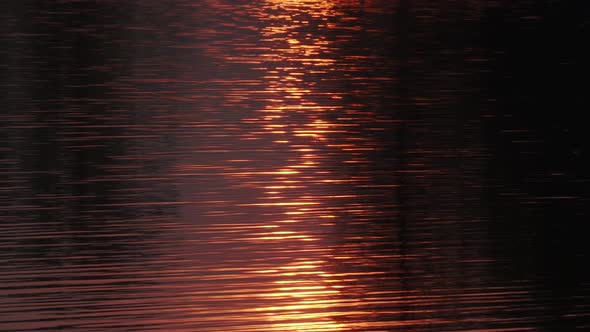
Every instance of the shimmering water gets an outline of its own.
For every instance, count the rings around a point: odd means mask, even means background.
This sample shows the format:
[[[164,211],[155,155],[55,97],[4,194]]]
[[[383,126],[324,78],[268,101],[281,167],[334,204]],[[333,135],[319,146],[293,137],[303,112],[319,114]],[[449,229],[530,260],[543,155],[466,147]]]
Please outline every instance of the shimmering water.
[[[587,199],[581,161],[585,150],[576,136],[581,132],[573,120],[524,120],[544,103],[535,101],[552,88],[551,105],[574,105],[558,87],[535,90],[535,78],[529,78],[528,55],[553,36],[536,37],[569,11],[522,1],[511,2],[450,1],[435,5],[426,1],[345,0],[167,1],[67,1],[10,3],[2,14],[3,101],[1,154],[0,293],[0,331],[372,331],[562,331],[590,329],[590,280],[583,267],[587,251],[582,237]],[[543,63],[546,71],[572,70],[576,53],[568,49],[562,59]],[[505,39],[514,33],[533,46],[533,51]],[[587,25],[573,25],[568,35],[584,33]]]

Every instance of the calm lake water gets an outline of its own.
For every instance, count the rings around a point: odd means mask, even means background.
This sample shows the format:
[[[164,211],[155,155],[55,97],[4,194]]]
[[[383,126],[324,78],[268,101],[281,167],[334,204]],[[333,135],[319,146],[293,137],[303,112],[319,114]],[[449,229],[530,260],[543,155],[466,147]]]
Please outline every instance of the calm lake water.
[[[565,84],[576,76],[583,53],[580,39],[588,30],[582,6],[554,3],[461,1],[312,0],[200,1],[65,1],[8,3],[2,13],[2,105],[0,240],[0,331],[228,331],[430,331],[553,331],[590,330],[590,280],[584,266],[587,259],[586,230],[587,181],[583,125],[570,112],[581,103],[582,88]]]

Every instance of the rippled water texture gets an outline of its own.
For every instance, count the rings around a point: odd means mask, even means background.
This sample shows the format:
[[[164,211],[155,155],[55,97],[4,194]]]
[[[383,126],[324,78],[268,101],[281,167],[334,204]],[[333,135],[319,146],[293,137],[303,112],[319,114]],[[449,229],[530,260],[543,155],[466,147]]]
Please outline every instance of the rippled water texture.
[[[516,0],[509,9],[496,2],[450,1],[436,5],[425,1],[346,0],[148,1],[80,1],[22,2],[9,4],[2,15],[3,100],[1,158],[0,289],[0,331],[230,331],[473,331],[565,331],[590,329],[590,282],[582,268],[586,251],[576,222],[584,218],[581,169],[543,163],[542,128],[515,115],[513,101],[543,92],[504,84],[502,79],[518,72],[506,50],[519,46],[503,42],[512,26],[528,40],[545,22],[534,5]],[[576,164],[584,150],[567,147],[561,159]]]

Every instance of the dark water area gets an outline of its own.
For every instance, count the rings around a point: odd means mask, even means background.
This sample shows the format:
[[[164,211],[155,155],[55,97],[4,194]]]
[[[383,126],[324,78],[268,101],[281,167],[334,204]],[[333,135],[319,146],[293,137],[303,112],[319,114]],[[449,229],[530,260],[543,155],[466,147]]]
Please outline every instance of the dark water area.
[[[587,106],[586,86],[590,11],[584,1],[426,1],[422,0],[92,1],[3,1],[0,12],[1,45],[0,240],[0,331],[359,331],[370,332],[409,331],[590,331],[590,275],[586,268],[588,257],[588,148],[583,114]]]

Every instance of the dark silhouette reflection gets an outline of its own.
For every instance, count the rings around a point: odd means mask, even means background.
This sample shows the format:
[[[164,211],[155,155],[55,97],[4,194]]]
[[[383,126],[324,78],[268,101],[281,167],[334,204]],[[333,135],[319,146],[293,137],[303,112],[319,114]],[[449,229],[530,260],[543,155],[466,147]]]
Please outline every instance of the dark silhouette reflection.
[[[589,302],[587,286],[588,274],[584,267],[588,249],[585,233],[588,229],[584,220],[587,213],[587,163],[583,157],[587,150],[583,123],[576,110],[584,107],[585,98],[580,85],[574,83],[581,78],[587,65],[585,58],[587,51],[583,51],[578,41],[588,37],[587,23],[588,7],[581,2],[564,3],[554,2],[522,6],[515,4],[489,10],[483,23],[486,45],[490,50],[490,73],[485,76],[489,83],[487,108],[490,114],[486,122],[485,133],[492,154],[490,159],[488,195],[493,218],[492,239],[504,239],[496,247],[496,253],[511,265],[505,272],[510,277],[534,280],[536,301],[547,303],[543,311],[547,322],[543,327],[546,331],[579,329],[589,327],[583,311]]]
[[[404,331],[440,331],[513,329],[570,330],[586,328],[588,323],[583,312],[588,303],[587,288],[588,274],[581,270],[588,250],[584,240],[585,192],[581,189],[587,178],[581,171],[581,125],[577,116],[555,114],[555,109],[565,108],[576,109],[581,106],[579,89],[563,82],[574,82],[574,68],[580,68],[579,51],[562,54],[558,48],[544,54],[548,36],[568,34],[567,41],[552,41],[566,50],[576,46],[571,42],[582,37],[582,19],[557,27],[559,21],[582,16],[568,13],[572,8],[515,4],[515,8],[475,3],[446,3],[440,6],[418,1],[401,1],[392,17],[398,38],[390,47],[399,64],[392,76],[398,78],[395,102],[398,120],[396,142],[380,141],[399,153],[388,164],[395,165],[397,209],[381,209],[379,222],[390,226],[370,228],[354,217],[347,221],[337,255],[350,257],[336,262],[335,269],[343,274],[364,271],[365,278],[351,278],[350,286],[358,294],[378,294],[371,299],[379,304],[371,306],[370,296],[364,296],[373,319],[382,323],[396,321]],[[539,74],[563,78],[552,82],[538,79]],[[366,247],[365,238],[378,238],[387,245],[374,241]],[[347,317],[347,322],[352,325],[357,317]],[[380,281],[370,287],[367,279]],[[385,166],[368,174],[384,172]],[[560,62],[552,52],[560,53]],[[388,301],[377,301],[388,295]],[[349,227],[356,222],[360,227]]]
[[[105,325],[118,326],[116,317],[127,315],[138,321],[136,327],[143,325],[142,318],[151,315],[132,309],[136,306],[148,308],[151,289],[159,282],[153,275],[155,257],[159,256],[158,247],[152,243],[165,233],[165,224],[177,217],[175,205],[164,204],[177,201],[174,187],[166,177],[169,160],[159,156],[166,150],[165,129],[153,135],[151,116],[140,115],[133,101],[119,93],[117,81],[132,74],[133,59],[128,57],[129,47],[117,39],[128,33],[120,24],[131,9],[87,2],[34,3],[25,1],[6,12],[4,42],[10,46],[3,54],[8,60],[3,88],[5,105],[2,149],[6,155],[1,171],[6,183],[0,237],[3,246],[0,286],[3,295],[0,301],[0,329],[8,331],[61,330],[89,330]]]

